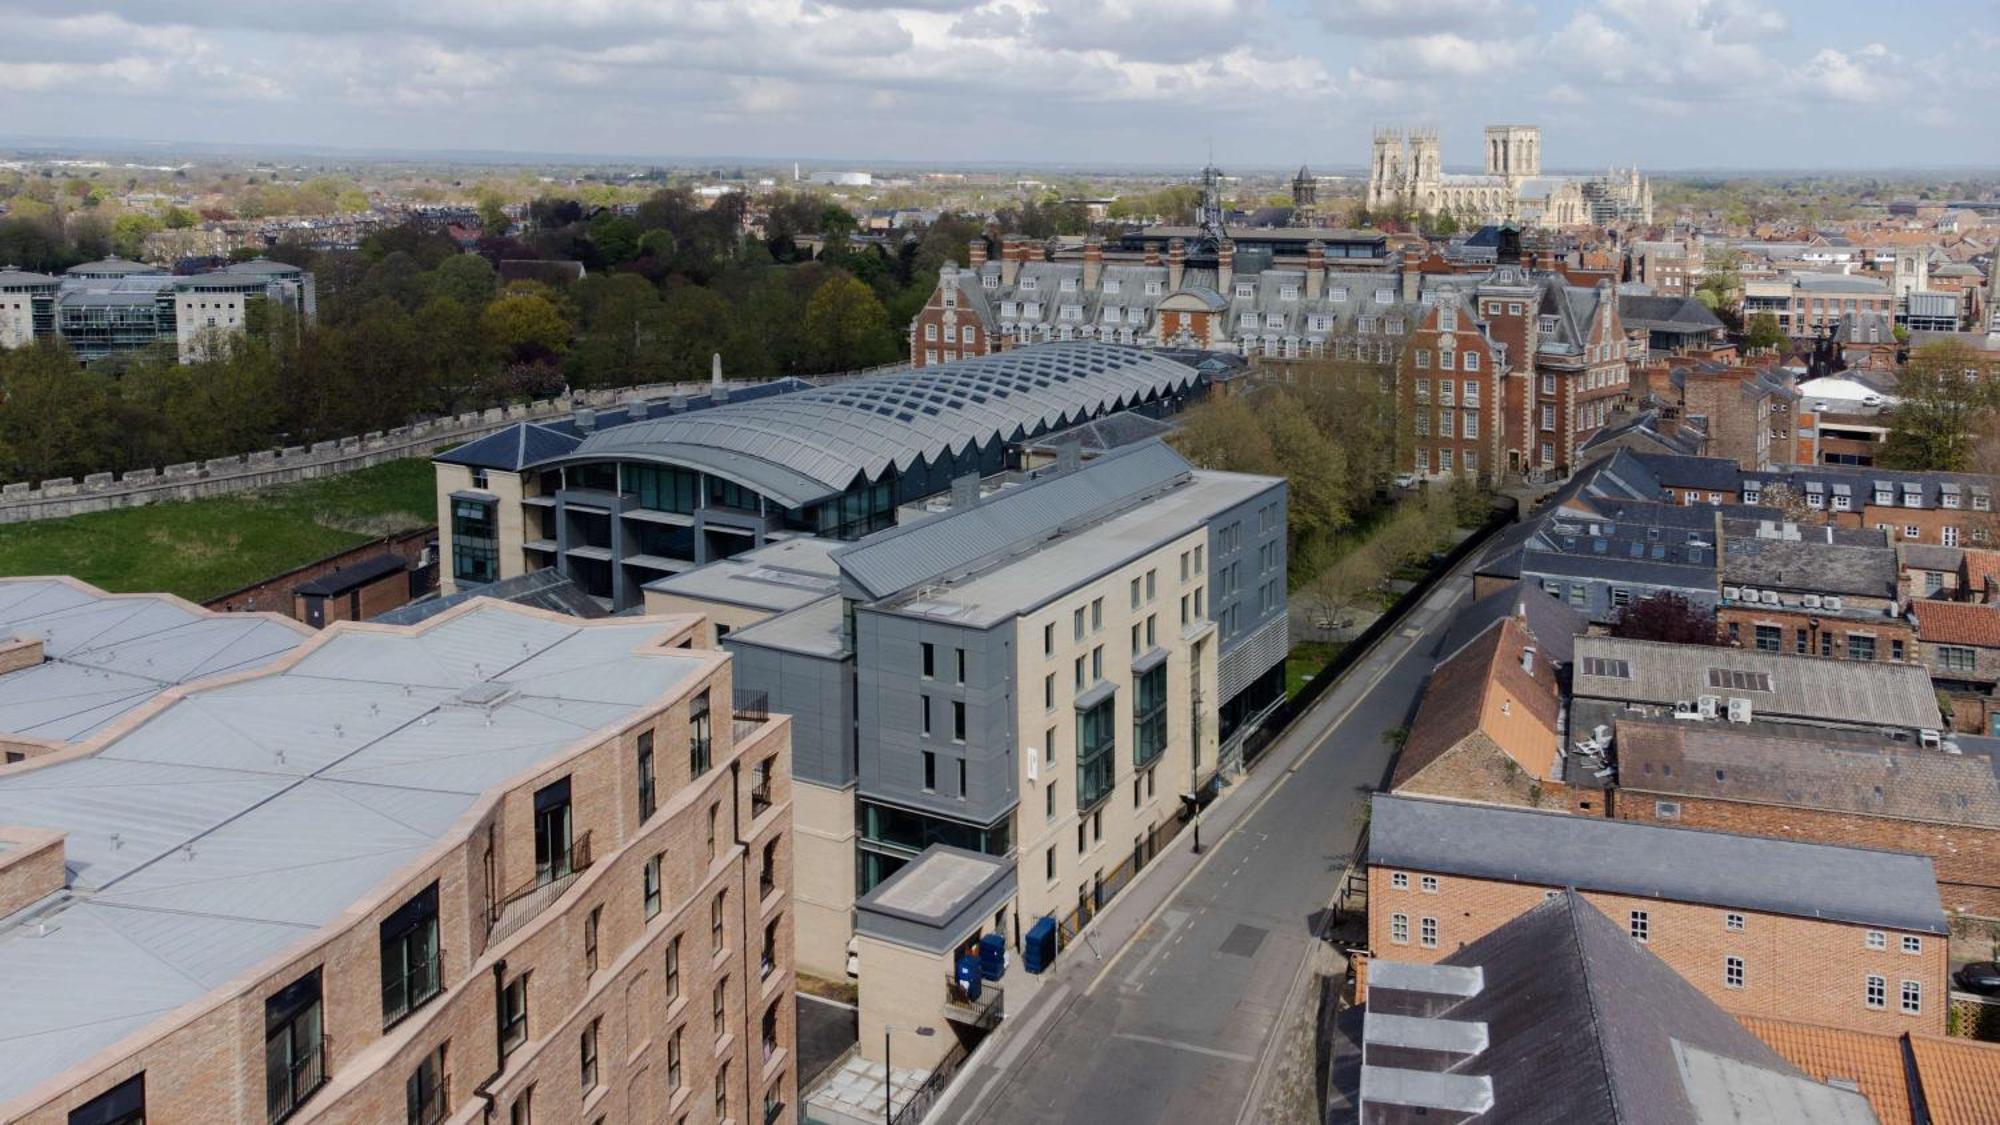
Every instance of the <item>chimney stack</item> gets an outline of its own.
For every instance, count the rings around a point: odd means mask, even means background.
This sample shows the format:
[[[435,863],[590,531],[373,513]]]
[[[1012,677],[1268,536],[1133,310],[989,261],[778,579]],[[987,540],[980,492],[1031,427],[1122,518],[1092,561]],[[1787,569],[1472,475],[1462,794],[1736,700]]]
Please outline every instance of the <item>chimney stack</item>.
[[[1224,239],[1218,243],[1218,289],[1225,300],[1230,299],[1233,283],[1233,273],[1234,245],[1232,240]]]
[[[1082,289],[1087,293],[1094,292],[1099,288],[1103,270],[1103,246],[1100,239],[1093,237],[1086,241],[1083,251]]]
[[[1162,265],[1162,260],[1157,246],[1149,243],[1146,247],[1143,261],[1146,266],[1155,267]]]
[[[1169,293],[1179,290],[1182,284],[1186,255],[1186,247],[1183,239],[1177,237],[1170,240],[1167,253],[1168,283],[1166,288]]]
[[[1322,241],[1315,239],[1308,243],[1306,250],[1306,274],[1305,295],[1308,300],[1316,300],[1320,298],[1324,289],[1326,266],[1325,248]]]
[[[1017,283],[1021,266],[1026,259],[1025,239],[1017,235],[1007,235],[1002,239],[1001,280],[1003,286],[1010,287]]]
[[[976,271],[987,262],[988,248],[986,240],[983,235],[972,238],[968,244],[968,254],[969,268]]]

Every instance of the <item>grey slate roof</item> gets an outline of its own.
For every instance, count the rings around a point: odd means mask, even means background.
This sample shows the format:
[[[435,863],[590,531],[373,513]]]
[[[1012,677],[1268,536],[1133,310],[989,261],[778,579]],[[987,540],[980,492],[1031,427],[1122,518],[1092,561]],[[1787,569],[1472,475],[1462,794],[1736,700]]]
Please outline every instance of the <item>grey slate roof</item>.
[[[358,587],[394,574],[407,572],[408,562],[396,554],[383,554],[331,572],[294,588],[294,594],[314,596],[333,596],[346,593]]]
[[[1192,475],[1191,465],[1161,442],[1150,442],[1116,451],[1064,474],[1052,472],[1026,484],[1007,490],[970,508],[950,511],[880,533],[833,552],[844,578],[871,599],[885,598],[920,585],[960,575],[1051,538],[1082,521],[1130,505]]]
[[[557,622],[488,601],[409,634],[341,623],[318,636],[296,661],[270,674],[194,689],[85,757],[0,773],[0,822],[64,831],[71,895],[39,913],[49,932],[23,925],[0,930],[0,1104],[273,957],[311,940],[315,932],[383,890],[385,881],[434,849],[485,793],[544,766],[665,695],[713,659],[661,647],[662,622]],[[484,702],[474,694],[489,684],[512,689],[499,702]]]
[[[1620,317],[1624,327],[1692,334],[1706,334],[1722,330],[1726,326],[1705,305],[1691,297],[1669,296],[1638,296],[1621,294],[1619,298]]]
[[[79,582],[54,578],[0,578],[0,639],[31,635],[44,639],[44,661],[0,677],[0,733],[56,742],[82,740],[175,684],[267,665],[314,634],[302,624],[269,615],[215,613],[165,595],[111,595]]]
[[[1805,528],[1799,541],[1748,536],[1726,536],[1720,574],[1725,584],[1893,599],[1897,591],[1898,571],[1895,549],[1881,542],[1874,546],[1857,546],[1825,541],[1817,528]]]
[[[1455,1069],[1460,1074],[1490,1076],[1495,1105],[1477,1120],[1490,1123],[1698,1125],[1753,1121],[1766,1125],[1873,1125],[1874,1115],[1863,1095],[1812,1081],[1577,894],[1552,898],[1445,959],[1444,966],[1478,968],[1480,991],[1440,1011],[1438,1019],[1484,1026],[1488,1046]]]
[[[1546,658],[1561,665],[1572,662],[1574,640],[1587,632],[1589,622],[1585,617],[1561,602],[1526,584],[1517,582],[1469,605],[1454,618],[1439,651],[1442,655],[1454,653],[1505,617],[1518,615]]]
[[[1377,793],[1374,797],[1368,844],[1370,865],[1557,888],[1571,888],[1937,934],[1948,932],[1930,857],[1551,812]]]
[[[631,458],[687,465],[742,483],[791,506],[801,506],[840,492],[860,479],[877,480],[891,467],[901,470],[976,446],[1018,441],[1091,418],[1186,391],[1198,379],[1194,369],[1138,348],[1090,342],[1058,342],[820,388],[753,403],[730,403],[697,414],[655,419],[595,432],[578,446],[569,459]]]
[[[1691,646],[1607,637],[1584,637],[1576,642],[1577,669],[1573,689],[1576,697],[1664,705],[1708,695],[1750,699],[1757,717],[1777,717],[1911,729],[1935,729],[1944,726],[1927,672],[1919,665],[1864,661],[1832,660],[1719,646]],[[1715,686],[1709,677],[1714,670],[1768,675],[1771,691]],[[1625,679],[1586,672],[1585,661],[1593,657],[1624,662],[1631,674]]]

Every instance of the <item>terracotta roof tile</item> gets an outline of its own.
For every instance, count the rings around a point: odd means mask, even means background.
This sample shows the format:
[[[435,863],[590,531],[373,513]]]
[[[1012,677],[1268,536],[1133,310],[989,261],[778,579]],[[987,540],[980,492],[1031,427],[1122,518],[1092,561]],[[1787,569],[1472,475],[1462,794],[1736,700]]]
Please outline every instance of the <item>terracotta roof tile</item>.
[[[2000,551],[1981,549],[1965,549],[1963,556],[1966,583],[1973,591],[1983,591],[1989,581],[2000,581]]]
[[[1927,600],[1912,602],[1912,611],[1917,618],[1919,637],[1926,642],[2000,648],[2000,606]]]
[[[1934,1036],[1911,1036],[1910,1046],[1931,1118],[1935,1125],[1989,1125],[2000,1120],[2000,1044]]]
[[[1863,1032],[1760,1017],[1742,1016],[1740,1021],[1775,1051],[1817,1080],[1845,1079],[1856,1082],[1883,1125],[1913,1125],[1914,1120],[1900,1037],[1890,1034]]]

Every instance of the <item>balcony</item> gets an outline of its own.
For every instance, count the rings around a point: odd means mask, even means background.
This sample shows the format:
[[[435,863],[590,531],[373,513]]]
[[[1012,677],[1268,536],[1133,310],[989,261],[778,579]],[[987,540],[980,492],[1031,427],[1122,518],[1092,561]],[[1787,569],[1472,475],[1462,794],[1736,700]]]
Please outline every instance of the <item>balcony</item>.
[[[945,1005],[945,1017],[949,1020],[980,1031],[989,1031],[998,1025],[1004,1016],[1004,990],[989,983],[984,985],[977,1000],[969,999],[955,978],[947,978],[947,997]]]
[[[739,691],[735,693],[732,715],[732,730],[733,740],[739,743],[746,739],[771,718],[768,709],[768,692],[757,692]]]
[[[438,1076],[437,1084],[422,1094],[407,1099],[409,1125],[442,1125],[450,1113],[450,1075],[445,1073]]]
[[[489,911],[487,942],[489,946],[499,943],[523,926],[560,898],[577,879],[588,870],[593,861],[590,832],[586,831],[572,842],[566,864],[558,864],[553,875],[537,874],[534,878],[500,900]]]
[[[267,1064],[267,1120],[275,1124],[286,1119],[327,1081],[324,1052],[327,1043],[323,1039],[297,1058],[287,1061],[274,1061]]]

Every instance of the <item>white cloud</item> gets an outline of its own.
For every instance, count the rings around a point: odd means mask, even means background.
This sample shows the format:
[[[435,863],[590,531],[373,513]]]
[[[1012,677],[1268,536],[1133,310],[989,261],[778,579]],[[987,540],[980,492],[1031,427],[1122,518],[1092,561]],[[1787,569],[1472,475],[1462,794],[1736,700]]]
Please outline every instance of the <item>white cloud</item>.
[[[1410,38],[1443,33],[1492,33],[1520,27],[1532,14],[1504,0],[1316,0],[1314,12],[1329,29],[1341,34]]]
[[[1882,54],[1870,54],[1868,47],[1852,56],[1836,49],[1825,48],[1792,73],[1794,80],[1808,91],[1848,102],[1865,103],[1877,101],[1885,96],[1887,87],[1883,80],[1868,64],[1881,58]]]

